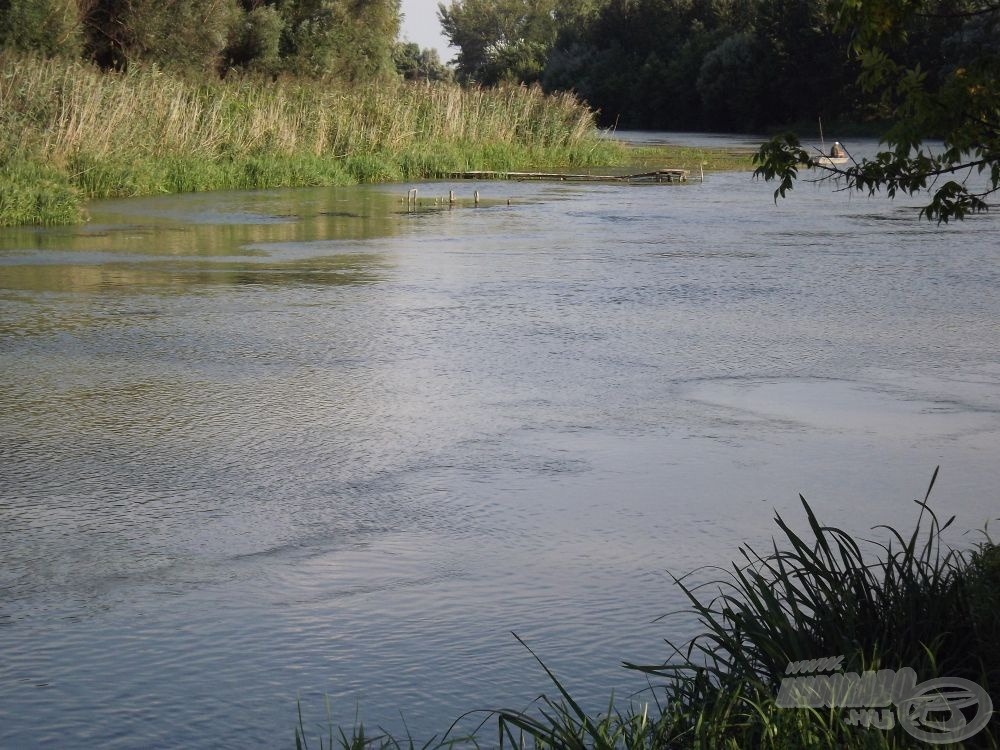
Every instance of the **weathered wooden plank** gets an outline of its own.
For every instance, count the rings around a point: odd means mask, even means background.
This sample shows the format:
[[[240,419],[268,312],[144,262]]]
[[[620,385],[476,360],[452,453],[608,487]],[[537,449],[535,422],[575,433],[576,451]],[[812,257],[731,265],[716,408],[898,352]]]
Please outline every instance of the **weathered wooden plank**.
[[[683,182],[687,181],[689,174],[688,170],[678,169],[662,169],[649,172],[621,175],[580,174],[560,173],[532,172],[494,171],[484,170],[453,173],[450,177],[460,179],[515,180],[581,181],[586,182]]]

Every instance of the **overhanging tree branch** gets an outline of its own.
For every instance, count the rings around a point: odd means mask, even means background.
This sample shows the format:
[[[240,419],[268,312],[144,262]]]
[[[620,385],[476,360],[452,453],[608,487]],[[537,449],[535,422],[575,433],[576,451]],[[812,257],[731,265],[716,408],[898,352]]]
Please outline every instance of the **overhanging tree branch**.
[[[966,0],[947,16],[955,22],[950,33],[936,36],[942,52],[936,59],[948,61],[924,70],[927,55],[907,64],[896,43],[907,38],[910,24],[926,23],[926,3],[900,3],[895,0],[838,0],[840,26],[852,30],[852,51],[861,63],[859,82],[865,91],[876,96],[895,122],[881,140],[886,148],[875,156],[846,167],[825,163],[807,154],[794,135],[779,136],[761,147],[756,156],[756,177],[777,182],[775,201],[792,188],[802,167],[816,167],[827,174],[819,180],[843,180],[843,190],[856,190],[873,195],[882,191],[893,198],[899,191],[910,195],[926,192],[931,198],[920,214],[939,223],[989,209],[985,199],[1000,190],[1000,55],[995,38],[1000,34],[1000,3]],[[922,144],[929,138],[942,138],[945,147],[937,154],[928,153]]]

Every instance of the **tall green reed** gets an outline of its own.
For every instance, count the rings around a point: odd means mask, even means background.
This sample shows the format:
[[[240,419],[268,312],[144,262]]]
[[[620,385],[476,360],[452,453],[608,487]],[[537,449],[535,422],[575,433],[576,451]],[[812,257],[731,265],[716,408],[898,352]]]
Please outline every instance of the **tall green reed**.
[[[887,541],[862,541],[841,529],[821,524],[809,504],[802,498],[809,534],[799,534],[778,514],[775,519],[785,542],[762,554],[745,545],[741,550],[742,564],[736,564],[722,577],[697,585],[675,578],[704,631],[685,645],[668,642],[674,657],[661,665],[625,664],[629,668],[667,681],[662,694],[673,728],[692,740],[691,747],[729,743],[765,745],[770,737],[791,747],[808,742],[833,742],[847,747],[910,746],[913,739],[898,729],[884,734],[846,725],[836,710],[787,709],[776,706],[775,698],[789,662],[844,655],[845,672],[911,667],[923,679],[944,676],[973,680],[990,693],[1000,685],[1000,619],[997,606],[1000,589],[1000,553],[988,536],[968,551],[948,547],[942,538],[955,516],[942,522],[928,501],[937,476],[936,469],[925,497],[919,501],[916,527],[907,535],[891,526],[875,527]],[[972,746],[996,746],[996,720],[981,734]],[[708,599],[701,595],[706,589],[716,592]]]

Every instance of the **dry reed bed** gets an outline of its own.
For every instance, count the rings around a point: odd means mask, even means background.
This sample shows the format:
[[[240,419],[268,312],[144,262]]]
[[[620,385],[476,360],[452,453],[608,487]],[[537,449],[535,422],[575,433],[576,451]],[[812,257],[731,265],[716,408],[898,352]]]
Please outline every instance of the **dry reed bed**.
[[[490,143],[541,147],[568,146],[588,140],[593,134],[593,115],[569,95],[547,97],[536,88],[510,86],[487,90],[444,84],[392,84],[344,89],[311,82],[246,80],[192,83],[150,67],[137,67],[126,73],[103,73],[85,64],[0,55],[0,119],[7,134],[6,150],[43,156],[46,160],[62,165],[79,152],[98,159],[129,153],[138,156],[171,154],[212,158],[268,153],[338,157],[395,151],[418,144]]]

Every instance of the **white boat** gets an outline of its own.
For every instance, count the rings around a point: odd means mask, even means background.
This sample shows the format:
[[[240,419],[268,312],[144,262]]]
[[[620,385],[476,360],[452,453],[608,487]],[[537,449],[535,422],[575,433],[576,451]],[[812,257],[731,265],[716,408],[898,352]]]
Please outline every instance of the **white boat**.
[[[847,164],[851,159],[847,156],[836,156],[825,155],[817,157],[812,160],[814,165],[826,167],[835,167]]]
[[[825,141],[823,138],[822,123],[820,118],[819,123],[819,128],[821,144],[821,155],[812,159],[812,165],[817,166],[830,168],[837,167],[847,164],[850,160],[845,149],[839,141],[835,141],[829,152],[826,152]]]

